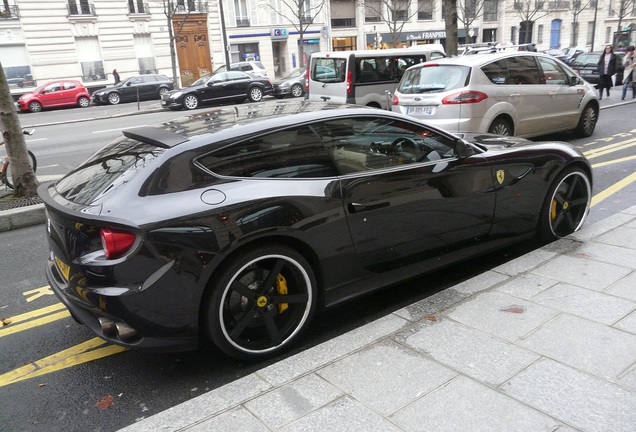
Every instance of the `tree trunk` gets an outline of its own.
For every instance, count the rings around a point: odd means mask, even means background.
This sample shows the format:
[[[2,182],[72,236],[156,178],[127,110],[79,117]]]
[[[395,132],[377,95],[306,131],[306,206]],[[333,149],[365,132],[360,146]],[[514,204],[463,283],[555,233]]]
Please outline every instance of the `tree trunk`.
[[[457,0],[443,0],[445,3],[445,9],[449,15],[445,17],[446,47],[445,45],[446,56],[452,56],[457,55],[458,47],[458,27]]]
[[[10,179],[14,186],[15,195],[22,197],[32,197],[37,195],[37,188],[39,184],[29,163],[29,158],[24,137],[20,123],[10,91],[6,76],[0,62],[0,128],[11,167],[12,179]]]

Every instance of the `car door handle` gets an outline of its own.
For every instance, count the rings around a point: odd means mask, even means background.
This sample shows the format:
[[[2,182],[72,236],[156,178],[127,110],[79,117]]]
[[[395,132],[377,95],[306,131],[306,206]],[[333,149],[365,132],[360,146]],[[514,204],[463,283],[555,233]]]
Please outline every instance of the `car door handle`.
[[[364,205],[357,203],[349,203],[348,205],[348,209],[349,213],[356,213],[364,211],[366,207]]]

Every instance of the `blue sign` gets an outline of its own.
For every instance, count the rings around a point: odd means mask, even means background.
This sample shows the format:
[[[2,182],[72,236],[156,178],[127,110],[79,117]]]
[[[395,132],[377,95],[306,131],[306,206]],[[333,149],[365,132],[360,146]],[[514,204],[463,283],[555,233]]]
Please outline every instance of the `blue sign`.
[[[271,38],[274,39],[284,39],[288,37],[288,32],[286,28],[275,28],[271,30]]]

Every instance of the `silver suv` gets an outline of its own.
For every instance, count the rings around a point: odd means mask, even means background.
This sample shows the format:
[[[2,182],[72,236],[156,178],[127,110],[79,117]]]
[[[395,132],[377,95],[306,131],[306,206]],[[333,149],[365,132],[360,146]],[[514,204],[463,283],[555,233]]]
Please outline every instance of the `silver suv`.
[[[546,54],[523,51],[491,53],[441,59],[413,66],[405,72],[392,99],[392,110],[422,119],[429,124],[454,132],[493,133],[529,137],[564,131],[574,131],[578,136],[587,137],[593,133],[598,119],[599,102],[594,88],[563,63]]]

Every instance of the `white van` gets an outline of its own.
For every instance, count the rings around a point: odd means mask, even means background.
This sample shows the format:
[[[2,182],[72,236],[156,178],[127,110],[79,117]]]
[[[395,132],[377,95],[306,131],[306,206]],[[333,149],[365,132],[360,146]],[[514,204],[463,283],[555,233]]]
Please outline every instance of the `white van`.
[[[349,103],[387,109],[390,105],[390,99],[385,91],[394,92],[405,70],[410,66],[427,61],[445,57],[444,47],[440,44],[427,44],[406,48],[375,50],[321,52],[311,54],[308,69],[308,99],[314,101],[327,101],[337,103]]]

